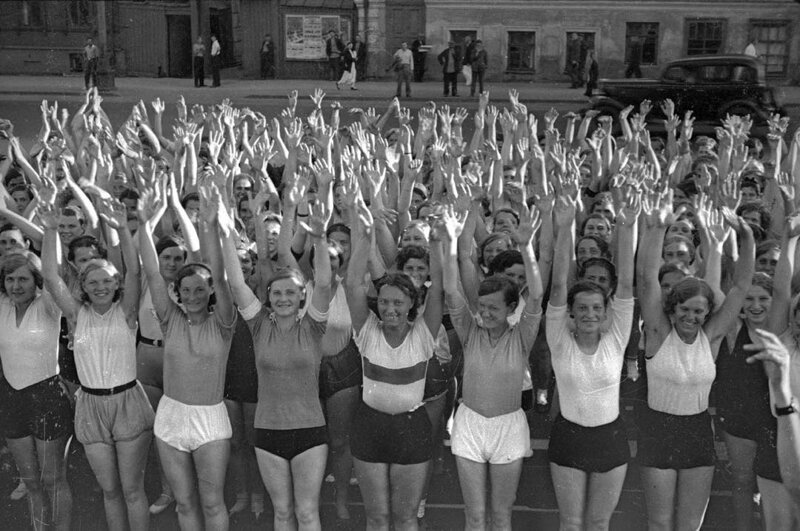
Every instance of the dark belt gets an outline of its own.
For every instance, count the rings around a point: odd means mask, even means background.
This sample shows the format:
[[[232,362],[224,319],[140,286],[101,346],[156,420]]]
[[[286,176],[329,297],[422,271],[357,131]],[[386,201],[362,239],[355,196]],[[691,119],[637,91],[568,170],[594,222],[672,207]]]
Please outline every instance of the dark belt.
[[[86,393],[98,396],[109,396],[121,393],[136,386],[138,380],[134,380],[125,384],[115,387],[108,389],[97,389],[89,388],[85,386],[81,385],[81,389]]]
[[[159,348],[164,346],[164,340],[162,339],[152,339],[141,336],[139,337],[139,342],[150,346],[157,347]]]

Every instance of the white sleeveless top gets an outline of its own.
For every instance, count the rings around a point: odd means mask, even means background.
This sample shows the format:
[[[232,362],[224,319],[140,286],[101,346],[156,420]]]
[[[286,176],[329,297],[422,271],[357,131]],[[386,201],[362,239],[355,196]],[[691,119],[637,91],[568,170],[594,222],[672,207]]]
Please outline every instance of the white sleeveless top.
[[[673,328],[653,358],[647,360],[648,394],[648,405],[652,410],[675,415],[693,415],[701,413],[708,409],[709,392],[716,375],[716,367],[708,338],[701,328],[692,344],[684,343]]]
[[[119,302],[115,302],[105,314],[100,315],[88,304],[81,305],[77,316],[74,337],[74,348],[76,368],[81,384],[89,388],[107,389],[123,385],[136,379],[136,330],[129,327],[123,310]]]

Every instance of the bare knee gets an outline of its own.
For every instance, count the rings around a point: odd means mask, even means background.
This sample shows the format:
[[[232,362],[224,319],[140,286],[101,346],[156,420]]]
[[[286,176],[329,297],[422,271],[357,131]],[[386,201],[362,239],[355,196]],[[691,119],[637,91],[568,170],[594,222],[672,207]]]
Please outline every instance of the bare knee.
[[[104,500],[109,501],[123,501],[124,497],[121,487],[117,486],[111,489],[102,489]]]
[[[671,514],[664,513],[662,514],[652,514],[648,515],[648,531],[672,531],[672,523],[673,519]]]
[[[383,529],[384,528],[388,529],[390,518],[389,513],[384,511],[367,511],[366,516],[368,527],[372,529],[377,528]]]
[[[416,507],[414,507],[413,510],[401,512],[397,511],[392,511],[392,520],[394,524],[395,528],[400,528],[405,529],[412,524],[415,524],[417,520],[416,511]]]
[[[132,487],[128,488],[123,488],[122,491],[126,504],[131,505],[142,502],[142,501],[146,501],[146,495],[143,486],[137,486]]]
[[[298,523],[301,527],[311,527],[312,524],[319,521],[319,511],[317,506],[312,504],[307,505],[299,505],[295,507],[295,513]]]
[[[486,529],[486,513],[484,509],[480,508],[465,507],[465,517],[466,529],[473,531],[482,530]]]
[[[559,517],[560,524],[560,528],[562,531],[566,531],[570,530],[575,531],[579,531],[583,530],[584,522],[582,514],[571,514],[560,512]]]
[[[276,521],[281,522],[291,522],[295,517],[295,509],[292,503],[290,502],[286,504],[273,505],[274,509],[274,517]]]
[[[496,509],[492,511],[492,530],[502,530],[511,529],[511,508]]]

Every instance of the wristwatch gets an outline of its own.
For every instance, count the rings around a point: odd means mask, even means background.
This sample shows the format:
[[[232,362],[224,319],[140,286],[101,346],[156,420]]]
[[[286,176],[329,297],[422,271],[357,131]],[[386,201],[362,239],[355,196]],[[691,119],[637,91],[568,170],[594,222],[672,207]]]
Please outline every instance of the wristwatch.
[[[775,407],[775,414],[778,416],[784,416],[792,414],[798,411],[796,400],[793,396],[788,406],[782,407]]]

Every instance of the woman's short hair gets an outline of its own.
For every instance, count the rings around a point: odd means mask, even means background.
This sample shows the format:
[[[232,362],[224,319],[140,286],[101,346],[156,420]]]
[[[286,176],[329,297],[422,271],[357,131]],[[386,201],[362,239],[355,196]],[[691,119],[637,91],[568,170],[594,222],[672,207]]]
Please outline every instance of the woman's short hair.
[[[426,248],[415,245],[409,245],[399,250],[395,260],[397,270],[402,271],[409,259],[416,259],[421,260],[428,264],[430,263],[430,253]]]
[[[763,241],[757,245],[755,253],[756,258],[770,251],[777,250],[780,254],[781,250],[781,245],[779,241],[772,239]]]
[[[15,250],[4,255],[0,261],[0,293],[7,295],[8,294],[5,287],[5,277],[21,267],[26,267],[30,270],[37,288],[41,289],[43,285],[43,279],[41,271],[41,262],[40,258],[30,251],[24,250]]]
[[[341,265],[343,261],[344,250],[341,245],[337,242],[332,240],[327,240],[328,248],[328,252],[330,257],[336,256],[339,260]],[[316,254],[314,245],[311,245],[309,252],[309,262],[313,267],[315,255]]]
[[[480,283],[478,291],[478,296],[483,296],[498,292],[502,292],[506,306],[516,306],[519,302],[519,288],[516,283],[510,278],[501,274],[499,275],[493,275],[486,278]]]
[[[166,235],[161,237],[155,245],[156,255],[160,256],[162,252],[170,248],[177,247],[183,251],[184,259],[187,257],[187,250],[185,242],[183,239],[175,235]]]
[[[603,267],[608,273],[610,285],[610,292],[614,293],[617,283],[617,276],[616,267],[609,259],[602,257],[593,257],[586,260],[578,270],[578,278],[583,278],[586,274],[589,267]]]
[[[177,297],[178,301],[182,303],[180,293],[180,287],[183,279],[194,275],[198,275],[205,278],[209,286],[213,288],[213,276],[210,268],[204,264],[195,262],[187,264],[180,268],[176,274],[173,283],[173,290]],[[216,298],[214,292],[210,296],[208,306],[209,311],[213,308],[216,302]]]
[[[571,309],[574,303],[576,296],[581,293],[599,294],[602,298],[604,306],[607,306],[610,295],[605,289],[593,282],[587,281],[578,281],[570,288],[567,294],[567,308]]]
[[[410,277],[403,273],[388,273],[378,280],[375,285],[378,295],[382,288],[386,286],[394,287],[398,289],[411,299],[412,305],[408,315],[408,321],[412,322],[416,319],[419,306],[419,300],[418,291]]]
[[[590,240],[596,243],[599,249],[600,253],[600,257],[609,260],[611,259],[611,251],[608,242],[598,236],[593,234],[594,235],[585,235],[578,238],[576,242],[575,247],[576,255],[580,243],[585,240]]]
[[[503,207],[496,210],[493,214],[492,219],[496,220],[499,215],[504,213],[509,214],[513,217],[518,226],[520,219],[519,213],[515,210],[511,208],[507,207]]]
[[[709,311],[706,317],[706,322],[710,317],[715,305],[715,298],[714,293],[710,286],[703,280],[692,276],[688,276],[677,282],[667,294],[663,303],[665,313],[669,316],[674,314],[676,306],[696,296],[700,296],[705,297],[708,303]]]
[[[85,281],[90,273],[96,270],[103,269],[109,270],[118,283],[118,287],[113,296],[113,302],[120,300],[124,291],[123,277],[114,264],[105,259],[100,258],[96,258],[87,262],[84,266],[79,275],[79,283],[81,290],[80,298],[82,303],[89,303],[90,300],[84,288]]]
[[[599,213],[592,213],[582,222],[579,234],[582,236],[584,235],[586,226],[590,220],[600,220],[608,226],[609,232],[613,229],[612,224],[610,220],[603,215]]]
[[[517,250],[512,249],[503,251],[496,256],[489,265],[489,275],[503,274],[510,266],[518,264],[524,265],[524,261],[521,252]]]
[[[683,263],[672,263],[668,264],[665,264],[660,267],[658,275],[658,278],[659,284],[665,276],[672,273],[681,273],[685,277],[691,275],[688,269]]]
[[[774,282],[772,277],[765,273],[761,272],[757,272],[753,274],[752,282],[752,286],[759,287],[763,289],[772,296],[774,289]]]
[[[695,244],[692,241],[685,237],[678,235],[672,235],[665,238],[662,247],[662,255],[667,246],[676,243],[684,243],[687,247],[690,258],[690,262],[695,260],[696,250]]]
[[[495,241],[502,240],[506,242],[509,249],[511,249],[514,247],[514,243],[511,237],[508,233],[504,232],[496,232],[488,235],[480,245],[479,250],[479,263],[483,264],[484,260],[484,252],[486,247]],[[490,264],[484,264],[484,265],[488,266]]]
[[[346,225],[342,223],[335,223],[330,225],[326,231],[326,236],[329,238],[331,234],[337,232],[345,234],[350,238],[351,232],[350,228]]]
[[[747,213],[754,212],[758,213],[760,220],[760,228],[767,232],[770,230],[772,216],[768,208],[762,202],[750,202],[740,205],[736,210],[736,215],[742,217]]]
[[[90,235],[83,235],[75,238],[68,244],[67,260],[70,262],[74,262],[77,249],[82,248],[92,248],[96,250],[99,258],[103,259],[107,259],[107,249],[100,240]]]
[[[282,270],[275,274],[267,283],[267,293],[269,294],[274,283],[280,280],[291,279],[299,286],[303,294],[303,297],[300,303],[301,308],[305,305],[306,297],[306,279],[302,272],[296,268],[290,267]],[[271,304],[267,296],[267,307],[271,308]]]

